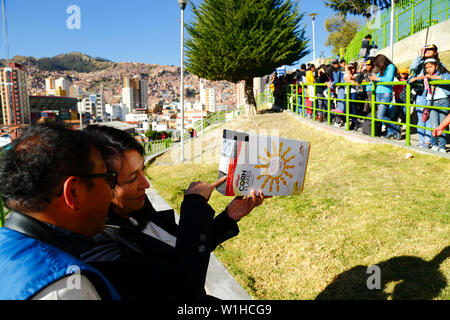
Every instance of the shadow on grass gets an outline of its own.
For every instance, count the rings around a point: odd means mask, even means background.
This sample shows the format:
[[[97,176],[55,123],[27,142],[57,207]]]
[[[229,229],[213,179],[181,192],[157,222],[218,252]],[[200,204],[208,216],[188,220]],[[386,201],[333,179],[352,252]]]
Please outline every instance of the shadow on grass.
[[[442,289],[447,286],[446,277],[440,272],[439,268],[440,264],[450,257],[450,245],[444,249],[430,261],[427,261],[417,257],[411,256],[405,256],[395,257],[377,264],[380,269],[381,279],[381,288],[369,290],[367,286],[367,280],[373,273],[367,271],[369,266],[356,266],[338,275],[315,299],[322,300],[343,299],[374,300],[386,300],[389,298],[395,300],[418,299],[432,299],[438,297]],[[393,293],[388,293],[383,290],[387,289]],[[393,290],[389,290],[389,286],[393,286]]]
[[[267,109],[259,111],[259,114],[277,113],[279,113],[283,112],[283,109]]]

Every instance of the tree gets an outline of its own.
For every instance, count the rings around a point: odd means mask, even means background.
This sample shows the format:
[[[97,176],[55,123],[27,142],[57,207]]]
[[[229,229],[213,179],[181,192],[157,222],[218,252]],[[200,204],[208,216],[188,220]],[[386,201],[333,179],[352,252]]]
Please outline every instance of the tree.
[[[358,31],[360,27],[360,22],[356,20],[346,20],[344,16],[340,15],[335,15],[325,20],[325,28],[329,33],[325,45],[333,47],[332,52],[334,55],[339,54],[341,49],[345,49],[352,40]]]
[[[255,98],[253,92],[253,78],[264,76],[273,72],[277,67],[293,64],[309,53],[304,29],[299,25],[304,15],[299,13],[298,7],[289,0],[206,0],[197,8],[193,6],[194,21],[186,26],[190,37],[186,42],[186,69],[201,78],[214,81],[226,80],[235,83],[244,80],[247,104],[254,107],[250,109],[252,114],[257,112]]]
[[[337,13],[341,15],[345,18],[347,14],[358,15],[362,15],[368,18],[368,14],[369,9],[373,4],[373,0],[324,0],[325,6],[330,8]]]

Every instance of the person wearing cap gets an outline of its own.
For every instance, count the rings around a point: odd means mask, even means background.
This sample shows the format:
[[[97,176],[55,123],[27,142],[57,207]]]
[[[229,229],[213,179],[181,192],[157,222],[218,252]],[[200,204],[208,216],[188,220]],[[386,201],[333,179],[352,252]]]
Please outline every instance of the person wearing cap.
[[[364,103],[362,114],[363,113],[364,117],[371,113],[371,97],[372,85],[369,76],[371,76],[373,72],[373,61],[374,57],[368,57],[364,62],[364,64],[360,73],[360,77],[358,77],[356,81],[359,83],[365,82],[369,82],[369,84],[365,86],[365,100],[368,102]]]
[[[336,87],[337,82],[338,83],[344,83],[344,74],[341,72],[339,62],[337,59],[333,59],[332,62],[333,69],[332,76],[332,87],[335,87],[335,91],[336,93],[337,99],[345,99],[345,87],[341,86]],[[343,101],[337,101],[335,108],[339,113],[345,113],[345,102]],[[335,126],[343,126],[343,121],[340,117],[336,115]]]
[[[423,76],[425,72],[424,67],[424,60],[431,58],[438,58],[438,50],[437,46],[433,44],[426,45],[418,50],[418,54],[416,58],[412,63],[410,67],[411,72],[413,75],[413,77]],[[427,106],[426,95],[427,95],[422,84],[422,80],[417,78],[416,85],[413,89],[416,94],[415,103],[416,105]],[[427,129],[417,128],[419,139],[419,147],[426,148],[426,149],[430,148],[431,138],[430,132]],[[431,124],[429,120],[425,121],[426,122],[422,121],[423,107],[414,107],[417,115],[418,121],[417,125],[420,127],[431,127]]]
[[[448,98],[450,95],[450,85],[433,85],[429,84],[429,81],[438,80],[450,80],[450,74],[445,67],[441,64],[437,58],[429,58],[424,61],[425,74],[411,79],[411,83],[418,80],[423,80],[424,82],[427,104],[427,105],[431,106],[448,108],[450,105]],[[444,121],[448,113],[448,110],[430,108],[429,115],[429,119],[432,127],[437,127],[439,123]],[[437,136],[432,136],[430,143],[433,151],[439,151],[445,153],[446,141],[446,134],[444,132],[439,139],[439,143]]]
[[[344,81],[352,84],[352,86],[349,86],[349,90],[350,100],[358,100],[358,93],[356,85],[357,85],[356,79],[357,75],[356,73],[357,69],[357,62],[351,62],[346,67],[346,72],[344,76]],[[359,109],[358,111],[359,104],[356,102],[350,102],[350,113],[353,115],[359,115]],[[361,126],[357,119],[358,118],[351,117],[350,120],[351,121],[350,130],[358,130]]]

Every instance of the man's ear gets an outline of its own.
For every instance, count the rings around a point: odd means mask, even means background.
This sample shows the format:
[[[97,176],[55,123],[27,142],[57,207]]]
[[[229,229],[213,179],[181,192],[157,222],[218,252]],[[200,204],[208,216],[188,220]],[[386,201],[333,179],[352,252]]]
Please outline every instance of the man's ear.
[[[80,179],[77,177],[71,176],[64,182],[63,191],[63,197],[65,202],[67,206],[73,210],[79,210],[80,206]]]

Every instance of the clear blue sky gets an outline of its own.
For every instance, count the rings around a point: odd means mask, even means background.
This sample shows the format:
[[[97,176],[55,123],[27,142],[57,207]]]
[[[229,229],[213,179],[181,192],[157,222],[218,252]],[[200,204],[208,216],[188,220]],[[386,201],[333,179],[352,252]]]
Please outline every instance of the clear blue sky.
[[[6,0],[9,36],[10,56],[21,55],[38,57],[52,57],[58,54],[79,51],[95,57],[103,57],[116,62],[129,61],[170,65],[180,65],[180,10],[176,0],[41,0]],[[330,56],[331,48],[324,46],[327,34],[324,28],[324,21],[334,13],[323,5],[323,0],[310,1],[299,0],[300,10],[306,13],[303,23],[306,24],[306,36],[312,40],[312,24],[311,19],[307,14],[314,12],[318,13],[315,23],[316,37],[316,57],[323,51],[325,56]],[[66,26],[66,22],[70,15],[66,11],[70,5],[78,5],[81,10],[81,30],[69,30]],[[1,58],[6,58],[5,39],[1,33],[2,45]],[[192,19],[191,8],[189,4],[185,16],[186,21]],[[301,61],[304,62],[312,60],[312,53]],[[190,0],[198,4],[203,0]]]

